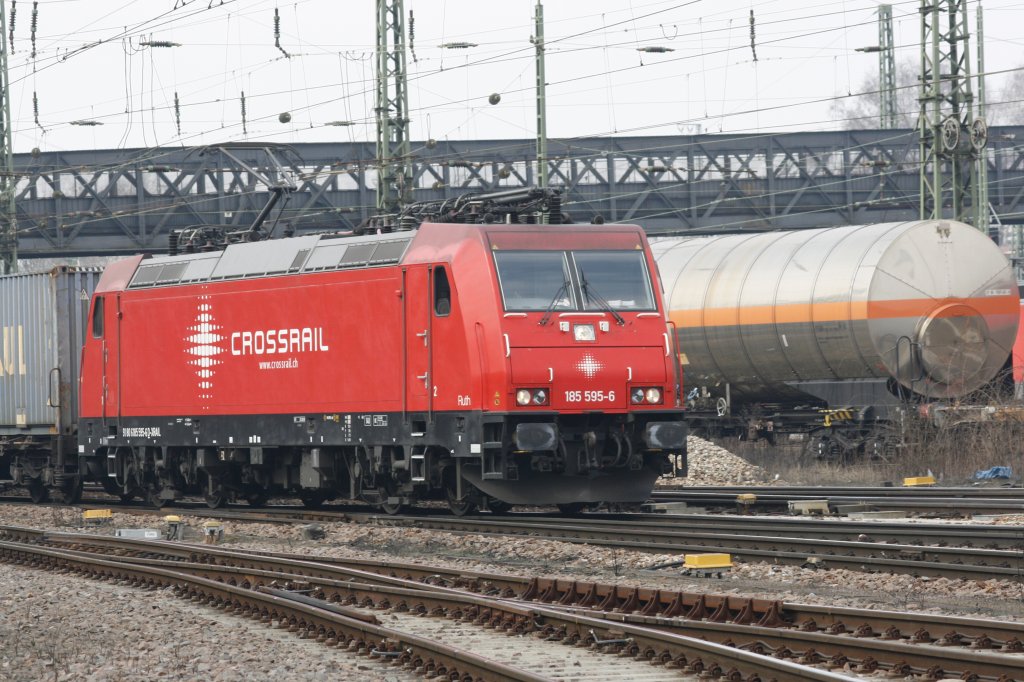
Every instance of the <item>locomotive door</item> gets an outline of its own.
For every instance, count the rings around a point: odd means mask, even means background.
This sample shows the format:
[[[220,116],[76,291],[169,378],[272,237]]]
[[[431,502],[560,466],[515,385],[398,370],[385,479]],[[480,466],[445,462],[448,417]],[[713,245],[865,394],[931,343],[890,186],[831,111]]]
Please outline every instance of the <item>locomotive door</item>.
[[[405,383],[407,392],[406,401],[407,409],[416,412],[429,411],[430,407],[433,378],[432,374],[431,357],[432,335],[430,309],[430,270],[425,267],[407,269],[404,273],[404,319]]]
[[[116,420],[113,425],[120,427],[120,390],[121,380],[120,373],[121,311],[121,295],[106,296],[105,324],[103,350],[103,419],[109,430],[111,420]]]
[[[86,362],[93,367],[99,367],[99,381],[90,383],[97,387],[99,395],[82,396],[83,403],[91,403],[95,400],[99,405],[99,415],[106,430],[109,420],[119,415],[119,404],[120,300],[118,295],[96,296],[93,304],[91,324],[91,340],[83,347],[83,367]],[[88,362],[84,358],[85,354],[89,356]]]

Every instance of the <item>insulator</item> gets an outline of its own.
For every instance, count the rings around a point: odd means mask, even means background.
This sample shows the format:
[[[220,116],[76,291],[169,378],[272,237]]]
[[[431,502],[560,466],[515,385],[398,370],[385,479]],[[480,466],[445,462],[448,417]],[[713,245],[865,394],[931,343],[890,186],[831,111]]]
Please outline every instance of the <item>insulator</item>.
[[[33,7],[31,19],[31,56],[34,60],[36,56],[36,35],[38,19],[38,0],[33,0]]]
[[[241,91],[240,104],[243,129],[243,134],[247,134],[247,123],[246,104],[244,91]]]
[[[755,21],[754,10],[750,8],[749,14],[750,36],[750,45],[754,62],[758,61],[756,50]]]
[[[171,231],[168,236],[168,253],[171,257],[177,255],[178,251],[178,243],[179,237],[177,231]]]
[[[403,231],[407,231],[415,229],[417,225],[417,219],[411,216],[401,216],[399,223],[399,230]]]
[[[280,45],[280,19],[278,7],[275,7],[274,12],[274,30],[275,46],[283,53],[286,58],[290,58],[290,54]]]
[[[16,12],[17,0],[12,0],[11,7],[10,18],[9,41],[10,49],[13,54],[14,51],[14,39],[16,19]]]
[[[409,44],[410,50],[414,63],[418,63],[418,60],[416,56],[414,44],[415,36],[415,25],[414,14],[411,9],[409,12]]]
[[[562,203],[561,196],[556,194],[548,199],[547,205],[548,207],[548,224],[555,225],[562,224],[562,214],[561,209]]]
[[[177,91],[175,91],[174,96],[174,110],[177,133],[180,137],[181,132],[180,121],[180,110],[179,99]]]

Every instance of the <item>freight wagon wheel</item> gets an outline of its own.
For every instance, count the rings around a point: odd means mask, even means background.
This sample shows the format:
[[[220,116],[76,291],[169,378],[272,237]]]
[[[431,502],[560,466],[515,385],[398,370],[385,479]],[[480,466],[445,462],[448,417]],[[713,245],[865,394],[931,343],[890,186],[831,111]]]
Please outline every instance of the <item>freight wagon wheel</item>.
[[[378,506],[386,515],[397,515],[401,513],[405,510],[405,506],[402,502],[395,503],[381,502]]]
[[[83,485],[81,479],[76,477],[71,483],[67,482],[60,488],[55,489],[57,499],[63,503],[70,505],[79,503],[81,501],[83,492]]]
[[[227,502],[227,495],[223,489],[219,489],[212,493],[207,493],[204,495],[204,499],[208,507],[212,509],[220,508],[225,506]]]
[[[321,507],[327,498],[323,493],[317,492],[304,492],[299,494],[299,497],[302,503],[306,508],[313,509],[317,509]]]
[[[245,499],[249,506],[254,507],[261,507],[265,506],[269,498],[269,496],[261,492],[257,492],[255,493],[250,493],[245,496]]]
[[[504,501],[491,497],[487,497],[487,509],[492,513],[498,515],[508,513],[513,505]]]
[[[447,500],[449,508],[454,515],[460,517],[470,514],[476,511],[478,505],[466,495],[461,499],[457,499],[455,491],[451,488],[446,489]]]
[[[160,490],[156,489],[148,489],[145,494],[145,499],[148,505],[157,509],[161,509],[168,504],[169,500],[165,499],[160,496]]]
[[[28,487],[29,496],[32,502],[38,504],[49,500],[49,491],[41,482],[33,481]]]

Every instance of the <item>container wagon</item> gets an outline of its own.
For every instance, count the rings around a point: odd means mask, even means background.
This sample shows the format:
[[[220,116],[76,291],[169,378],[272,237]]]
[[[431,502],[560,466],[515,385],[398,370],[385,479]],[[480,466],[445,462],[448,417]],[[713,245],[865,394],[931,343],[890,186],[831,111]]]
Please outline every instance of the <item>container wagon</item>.
[[[70,502],[80,499],[82,480],[80,474],[77,441],[78,382],[83,342],[90,302],[100,274],[100,270],[63,266],[41,273],[0,276],[0,334],[3,338],[0,363],[0,487],[20,486],[27,488],[33,501],[40,502],[51,496]]]

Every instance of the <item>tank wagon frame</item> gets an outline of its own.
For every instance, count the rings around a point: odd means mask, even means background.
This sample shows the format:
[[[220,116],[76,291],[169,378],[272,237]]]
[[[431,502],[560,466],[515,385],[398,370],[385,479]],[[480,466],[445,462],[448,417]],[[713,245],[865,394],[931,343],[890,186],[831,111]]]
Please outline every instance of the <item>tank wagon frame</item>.
[[[955,403],[985,385],[1003,369],[1014,342],[1021,308],[1010,262],[987,236],[967,225],[949,219],[810,230],[656,239],[651,242],[664,284],[670,317],[678,330],[680,360],[687,383],[690,425],[698,432],[751,439],[802,440],[810,453],[822,458],[891,457],[901,445],[906,421],[920,417],[949,419],[943,404]],[[985,410],[959,411],[956,419],[985,418]]]

